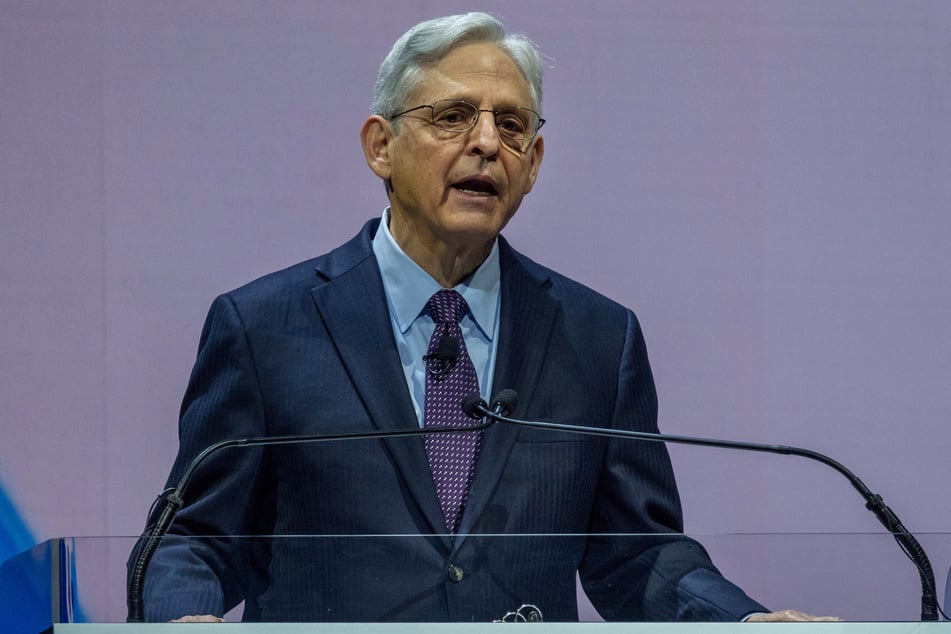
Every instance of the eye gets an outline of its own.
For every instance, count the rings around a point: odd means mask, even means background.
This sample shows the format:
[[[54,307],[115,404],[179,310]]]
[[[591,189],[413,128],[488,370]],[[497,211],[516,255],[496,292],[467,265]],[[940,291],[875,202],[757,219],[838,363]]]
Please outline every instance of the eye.
[[[476,110],[470,105],[463,103],[450,103],[446,104],[440,104],[433,110],[434,124],[445,129],[456,129],[465,128],[471,125]]]
[[[503,111],[496,113],[495,117],[496,125],[501,133],[514,137],[520,137],[528,135],[529,124],[515,112]]]

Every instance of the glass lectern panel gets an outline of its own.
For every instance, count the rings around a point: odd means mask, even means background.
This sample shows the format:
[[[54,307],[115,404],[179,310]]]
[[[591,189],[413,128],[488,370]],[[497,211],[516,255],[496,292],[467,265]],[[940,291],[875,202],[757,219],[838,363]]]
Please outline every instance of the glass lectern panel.
[[[659,583],[643,559],[646,544],[683,538],[678,536],[611,535],[478,535],[417,535],[233,537],[167,537],[146,572],[145,612],[165,618],[204,602],[193,600],[210,586],[227,586],[230,597],[249,596],[248,602],[227,611],[228,620],[353,622],[492,621],[496,620],[599,621],[603,616],[585,594],[573,570],[596,548],[611,548],[615,565],[629,570],[592,570],[592,578],[641,576],[641,583]],[[720,572],[769,609],[796,608],[816,614],[834,614],[851,621],[915,621],[920,618],[921,588],[917,571],[888,534],[733,534],[691,536],[707,550]],[[131,537],[86,537],[51,540],[0,565],[0,631],[38,631],[52,623],[115,623],[127,620],[126,564],[137,540]],[[951,533],[917,535],[933,562],[939,599],[943,599],[951,556]],[[455,611],[446,613],[447,596]]]

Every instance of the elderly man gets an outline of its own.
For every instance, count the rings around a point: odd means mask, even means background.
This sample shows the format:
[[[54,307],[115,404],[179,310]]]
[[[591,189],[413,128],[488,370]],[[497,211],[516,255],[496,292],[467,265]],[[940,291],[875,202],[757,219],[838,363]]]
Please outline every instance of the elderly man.
[[[169,481],[174,484],[201,449],[223,438],[426,428],[469,424],[459,405],[462,396],[511,388],[519,394],[514,416],[656,432],[656,396],[641,331],[633,312],[522,256],[499,236],[535,183],[544,154],[541,67],[535,46],[524,37],[508,35],[493,17],[475,12],[423,22],[401,37],[380,67],[373,114],[362,126],[361,140],[369,167],[385,184],[390,206],[350,241],[331,253],[280,271],[217,298],[210,311],[182,409],[180,451]],[[477,432],[224,451],[201,465],[170,537],[157,552],[146,580],[146,615],[150,619],[214,620],[244,599],[244,620],[489,621],[530,602],[549,620],[576,620],[575,574],[600,612],[608,620],[810,619],[797,612],[770,613],[721,576],[698,544],[683,537],[679,500],[667,453],[662,445],[496,425]],[[278,536],[236,540],[235,535]]]

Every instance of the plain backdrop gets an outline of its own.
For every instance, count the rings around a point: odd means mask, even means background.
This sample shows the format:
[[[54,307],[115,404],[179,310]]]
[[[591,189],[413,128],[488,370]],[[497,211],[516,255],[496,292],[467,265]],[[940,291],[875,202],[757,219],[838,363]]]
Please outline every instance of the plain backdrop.
[[[948,498],[951,407],[951,4],[942,0],[726,0],[555,2],[175,0],[0,1],[0,483],[36,540],[63,535],[134,535],[167,474],[177,446],[177,413],[207,308],[215,295],[278,268],[327,251],[353,235],[386,204],[382,186],[366,166],[358,141],[378,65],[397,36],[421,19],[473,9],[488,10],[537,42],[547,57],[544,103],[546,153],[539,181],[505,234],[517,249],[635,309],[643,323],[658,389],[663,431],[804,446],[828,453],[855,470],[898,511],[910,529],[924,533],[951,532]],[[851,534],[882,531],[841,476],[801,459],[672,446],[690,533],[808,533],[781,563],[760,555],[724,556],[728,573],[756,583],[770,570],[831,597],[813,557]],[[836,587],[892,577],[914,597],[916,576],[893,544],[881,542],[879,568],[827,582]],[[941,581],[951,561],[951,544],[942,540],[932,555]],[[760,536],[769,555],[779,547]]]

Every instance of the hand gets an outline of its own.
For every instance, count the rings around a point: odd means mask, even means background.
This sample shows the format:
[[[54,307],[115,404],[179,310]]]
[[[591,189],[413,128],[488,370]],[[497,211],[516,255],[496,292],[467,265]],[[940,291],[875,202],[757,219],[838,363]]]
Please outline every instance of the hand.
[[[754,614],[747,619],[747,622],[793,622],[816,621],[842,621],[841,617],[829,616],[815,616],[796,610],[783,610],[781,611],[773,612],[762,614]]]
[[[193,623],[198,622],[226,622],[223,618],[211,615],[188,615],[169,621],[173,623],[185,623],[189,622]]]

